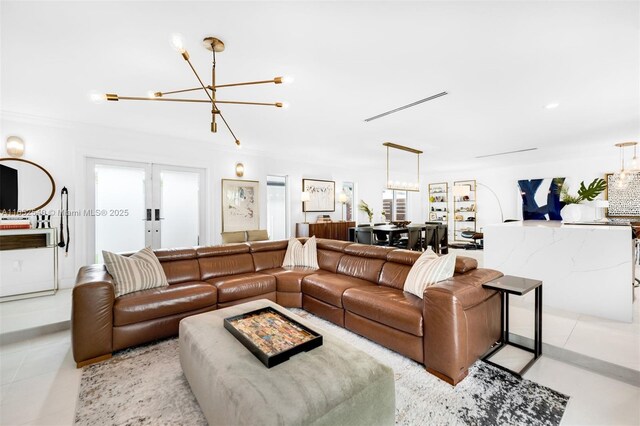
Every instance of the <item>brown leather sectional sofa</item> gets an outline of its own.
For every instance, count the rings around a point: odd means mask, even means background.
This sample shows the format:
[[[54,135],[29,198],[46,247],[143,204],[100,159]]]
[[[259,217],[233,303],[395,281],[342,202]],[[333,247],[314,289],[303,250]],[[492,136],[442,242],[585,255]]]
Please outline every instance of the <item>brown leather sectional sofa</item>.
[[[423,300],[402,290],[406,276],[420,253],[383,247],[370,246],[341,241],[318,239],[318,269],[281,267],[287,246],[287,241],[245,243],[210,247],[157,250],[156,254],[163,267],[170,286],[142,291],[115,298],[112,278],[102,264],[80,268],[73,294],[72,321],[72,340],[74,359],[81,366],[110,357],[112,352],[158,339],[177,335],[179,321],[184,317],[253,300],[266,298],[286,307],[299,307],[368,338],[425,365],[428,371],[455,385],[467,375],[468,368],[500,338],[500,297],[495,291],[484,289],[481,284],[502,276],[498,271],[477,268],[476,260],[465,257],[457,257],[455,277],[427,288]]]

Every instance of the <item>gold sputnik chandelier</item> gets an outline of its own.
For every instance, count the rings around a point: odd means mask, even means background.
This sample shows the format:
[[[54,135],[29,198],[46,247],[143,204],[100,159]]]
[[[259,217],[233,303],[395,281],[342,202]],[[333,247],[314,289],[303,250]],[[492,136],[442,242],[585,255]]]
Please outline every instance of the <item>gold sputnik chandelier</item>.
[[[186,102],[191,103],[206,103],[211,105],[211,132],[216,134],[217,130],[216,116],[220,118],[233,137],[236,145],[240,147],[240,141],[228,123],[219,107],[222,104],[254,105],[275,107],[279,108],[288,107],[285,103],[279,102],[271,103],[221,100],[217,99],[217,88],[263,84],[281,84],[290,82],[291,78],[283,77],[278,77],[268,80],[222,84],[216,84],[216,53],[224,52],[225,46],[221,40],[215,37],[207,37],[203,39],[204,48],[212,52],[212,61],[211,84],[207,86],[197,72],[190,60],[189,54],[183,44],[182,37],[178,35],[172,35],[172,44],[174,49],[180,53],[191,69],[199,83],[199,87],[160,92],[149,93],[147,97],[120,96],[116,94],[109,93],[104,95],[91,95],[95,101],[105,100],[110,101],[131,100],[142,101]],[[174,98],[166,96],[195,91],[203,91],[209,99]]]

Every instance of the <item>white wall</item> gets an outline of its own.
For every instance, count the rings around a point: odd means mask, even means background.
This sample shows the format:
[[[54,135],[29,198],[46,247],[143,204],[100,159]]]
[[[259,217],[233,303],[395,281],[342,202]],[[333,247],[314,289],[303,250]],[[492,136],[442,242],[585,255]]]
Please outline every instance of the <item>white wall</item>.
[[[59,192],[64,185],[69,189],[69,205],[71,210],[91,209],[87,201],[88,182],[86,159],[90,157],[205,168],[206,172],[207,205],[206,210],[206,233],[203,244],[215,244],[220,242],[221,222],[221,178],[235,178],[235,165],[239,160],[245,164],[244,179],[261,181],[260,214],[261,228],[266,228],[266,205],[267,201],[266,178],[268,174],[289,176],[289,227],[291,235],[295,235],[295,223],[304,220],[300,198],[303,178],[316,178],[336,181],[336,192],[340,192],[343,180],[353,182],[357,185],[355,204],[362,198],[374,209],[376,221],[381,213],[383,187],[386,179],[384,170],[362,170],[328,164],[313,164],[313,152],[319,147],[310,147],[308,157],[296,159],[279,158],[277,153],[269,154],[235,149],[224,135],[212,135],[211,142],[206,143],[76,123],[66,123],[33,117],[4,114],[0,122],[0,137],[3,142],[10,135],[22,136],[26,146],[23,158],[38,163],[51,173],[57,185],[57,194],[46,209],[59,209],[60,203]],[[60,280],[63,287],[72,286],[78,268],[92,260],[88,243],[88,221],[86,217],[70,217],[71,245],[68,257],[60,255]],[[411,193],[409,203],[409,219],[422,222],[422,208],[419,193]],[[335,212],[330,215],[335,221],[341,218],[341,205],[337,203]],[[357,211],[356,216],[360,222],[368,221],[365,214]],[[313,222],[319,213],[307,213],[308,220]],[[54,218],[52,224],[57,227],[60,221]],[[2,157],[7,156],[2,142]]]
[[[611,173],[616,170],[618,151],[611,145],[611,154],[607,156],[579,157],[570,156],[552,161],[527,164],[508,165],[503,167],[450,172],[442,172],[426,174],[423,178],[423,199],[428,200],[428,183],[443,182],[449,182],[450,199],[452,200],[452,193],[453,181],[474,179],[480,184],[484,184],[494,191],[501,203],[505,219],[515,219],[522,220],[522,202],[517,183],[521,179],[527,179],[565,177],[565,182],[572,194],[576,194],[581,180],[587,184],[596,178],[604,178],[605,173]],[[497,200],[486,187],[479,185],[477,189],[477,230],[488,224],[500,222],[500,214]],[[428,201],[424,202],[422,216],[428,216]],[[450,214],[449,227],[453,228],[453,214]],[[595,218],[595,209],[587,209],[594,217],[584,219],[591,219]],[[453,205],[449,205],[450,213]],[[599,198],[605,198],[603,193]],[[505,163],[509,160],[505,156]]]

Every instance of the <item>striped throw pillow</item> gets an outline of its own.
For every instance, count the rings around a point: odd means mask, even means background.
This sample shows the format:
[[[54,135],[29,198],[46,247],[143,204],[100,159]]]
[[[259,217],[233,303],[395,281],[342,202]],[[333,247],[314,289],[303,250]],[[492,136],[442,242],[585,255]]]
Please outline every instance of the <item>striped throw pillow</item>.
[[[142,290],[165,286],[169,285],[162,266],[150,247],[147,247],[128,257],[106,251],[102,251],[103,256],[107,270],[113,276],[115,287],[115,296],[117,297]]]
[[[298,240],[292,237],[289,241],[287,249],[282,266],[298,266],[319,269],[317,258],[317,248],[315,236],[309,238],[304,245]]]
[[[453,277],[455,270],[456,254],[448,254],[443,256],[439,256],[429,248],[418,259],[414,264],[408,274],[404,284],[404,291],[411,293],[423,299],[423,294],[426,288],[436,283],[447,279]]]

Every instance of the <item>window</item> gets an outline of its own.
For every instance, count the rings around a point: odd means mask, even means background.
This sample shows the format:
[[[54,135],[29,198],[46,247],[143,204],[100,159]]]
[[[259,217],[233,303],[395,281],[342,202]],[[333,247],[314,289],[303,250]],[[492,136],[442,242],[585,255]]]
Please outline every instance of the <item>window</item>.
[[[407,191],[397,190],[385,190],[383,193],[383,210],[385,217],[388,221],[402,221],[406,220],[407,202]]]

